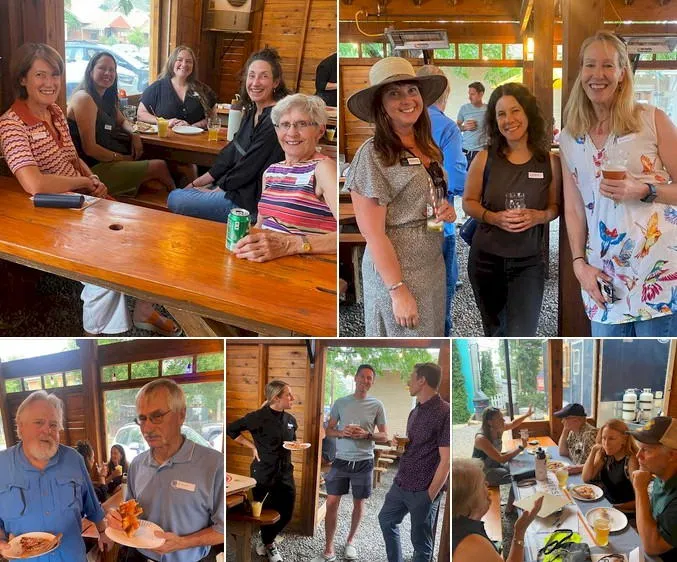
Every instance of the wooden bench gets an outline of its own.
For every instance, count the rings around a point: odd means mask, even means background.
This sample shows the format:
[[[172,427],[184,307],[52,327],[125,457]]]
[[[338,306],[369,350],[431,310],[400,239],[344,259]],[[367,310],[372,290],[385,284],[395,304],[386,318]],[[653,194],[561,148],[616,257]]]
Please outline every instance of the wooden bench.
[[[226,532],[232,537],[235,545],[235,554],[237,562],[250,562],[251,558],[251,539],[253,534],[254,528],[263,525],[270,525],[275,523],[280,520],[280,515],[277,511],[270,509],[263,509],[260,517],[254,517],[253,515],[247,514],[240,508],[236,508],[227,511],[227,517]]]
[[[120,195],[115,198],[121,202],[141,206],[147,208],[163,211],[168,211],[167,205],[168,193],[166,190],[162,189],[161,190],[149,189],[142,187],[136,196]]]
[[[373,472],[373,487],[376,488],[380,483],[382,475],[387,471],[387,467],[374,467]]]
[[[501,499],[499,487],[489,487],[489,494],[491,502],[489,509],[482,519],[485,525],[485,529],[489,538],[495,541],[502,541]]]

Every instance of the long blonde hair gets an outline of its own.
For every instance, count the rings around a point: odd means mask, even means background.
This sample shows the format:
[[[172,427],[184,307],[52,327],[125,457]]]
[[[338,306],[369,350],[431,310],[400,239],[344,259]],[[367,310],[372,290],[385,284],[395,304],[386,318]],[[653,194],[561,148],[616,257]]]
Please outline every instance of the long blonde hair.
[[[616,35],[608,31],[600,30],[588,38],[582,43],[579,53],[579,71],[563,113],[566,130],[574,139],[587,134],[597,120],[592,104],[584,90],[581,80],[581,69],[583,65],[585,49],[596,41],[600,41],[614,48],[617,54],[618,64],[621,69],[625,71],[623,80],[619,83],[617,92],[612,104],[609,126],[611,132],[617,136],[621,136],[641,130],[640,113],[643,109],[641,105],[635,102],[632,74],[632,70],[625,45]]]
[[[634,439],[631,435],[627,435],[626,433],[629,429],[626,423],[619,419],[614,418],[607,421],[597,432],[596,443],[601,445],[603,430],[607,428],[614,430],[626,436],[626,442],[623,448],[624,456],[634,457],[638,451],[638,447]]]

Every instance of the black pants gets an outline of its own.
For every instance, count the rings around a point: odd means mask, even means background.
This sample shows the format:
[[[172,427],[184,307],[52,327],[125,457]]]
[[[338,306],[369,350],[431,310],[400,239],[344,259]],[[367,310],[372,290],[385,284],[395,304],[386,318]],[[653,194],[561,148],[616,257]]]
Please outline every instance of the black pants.
[[[261,526],[261,538],[264,545],[272,544],[276,536],[284,529],[291,519],[293,514],[295,498],[295,486],[292,472],[288,471],[277,475],[273,481],[268,485],[257,484],[252,493],[255,501],[260,501],[268,494],[264,504],[265,508],[273,509],[280,514],[280,518],[277,523],[271,525]]]
[[[148,558],[134,548],[128,547],[123,547],[124,550],[126,548],[126,552],[121,552],[118,559],[125,562],[145,562],[150,559]],[[208,555],[196,562],[216,562],[216,553],[213,547]]]
[[[545,268],[541,254],[524,258],[505,258],[482,251],[473,243],[470,252],[468,266],[468,275],[481,316],[485,336],[517,336],[526,337],[535,336],[543,297]]]
[[[469,169],[471,163],[475,157],[479,152],[480,151],[473,151],[465,150],[464,148],[463,153],[465,154],[467,162],[467,169]]]

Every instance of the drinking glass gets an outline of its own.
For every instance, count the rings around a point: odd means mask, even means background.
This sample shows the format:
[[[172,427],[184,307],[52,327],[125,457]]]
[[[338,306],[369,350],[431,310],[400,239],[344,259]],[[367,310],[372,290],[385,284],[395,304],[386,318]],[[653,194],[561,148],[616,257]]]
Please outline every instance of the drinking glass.
[[[437,219],[437,214],[440,207],[447,199],[447,186],[443,171],[437,162],[432,162],[428,170],[428,179],[429,189],[426,216],[427,216],[427,230],[434,232],[442,232],[443,228],[443,221]]]
[[[529,431],[528,429],[520,429],[520,435],[521,441],[523,446],[526,447],[528,443]]]
[[[168,120],[161,117],[157,117],[158,135],[160,137],[167,137],[168,135],[169,129]]]
[[[505,197],[505,206],[506,210],[513,209],[526,209],[526,197],[525,193],[521,192],[508,192]]]
[[[221,127],[221,122],[220,118],[216,117],[208,118],[208,141],[218,141],[218,134]]]
[[[563,489],[566,487],[568,479],[568,475],[569,475],[568,471],[565,467],[560,469],[555,472],[558,481],[559,487]]]
[[[121,110],[126,119],[130,121],[133,124],[135,124],[137,116],[137,106],[132,105],[128,105]]]
[[[619,148],[617,144],[612,144],[605,152],[602,162],[602,172],[604,179],[623,180],[627,172],[627,162],[628,156],[626,152]]]
[[[609,534],[610,528],[610,522],[608,518],[602,517],[597,517],[594,521],[593,525],[595,532],[595,538],[598,545],[604,547],[608,545]]]

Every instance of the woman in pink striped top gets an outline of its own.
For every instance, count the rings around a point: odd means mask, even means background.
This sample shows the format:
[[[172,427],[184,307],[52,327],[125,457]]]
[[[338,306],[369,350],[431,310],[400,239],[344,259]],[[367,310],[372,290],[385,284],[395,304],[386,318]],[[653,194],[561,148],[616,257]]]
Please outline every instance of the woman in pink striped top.
[[[317,152],[316,148],[319,140],[324,134],[328,117],[324,102],[318,97],[295,93],[280,100],[272,110],[271,118],[276,129],[279,142],[286,156],[284,161],[270,166],[263,174],[263,190],[258,206],[258,218],[257,225],[261,230],[250,234],[239,241],[235,248],[235,253],[238,257],[261,262],[289,255],[308,253],[335,253],[337,236],[337,178],[335,161]]]

